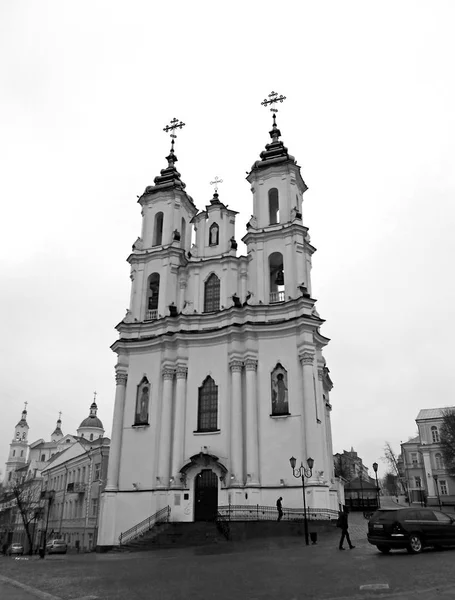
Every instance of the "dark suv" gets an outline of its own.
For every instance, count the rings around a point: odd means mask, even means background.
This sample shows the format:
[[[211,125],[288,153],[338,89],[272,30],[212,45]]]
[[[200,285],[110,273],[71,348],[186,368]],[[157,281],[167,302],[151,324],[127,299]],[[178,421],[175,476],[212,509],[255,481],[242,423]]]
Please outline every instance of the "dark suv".
[[[427,508],[411,508],[381,509],[375,512],[369,521],[368,530],[368,540],[370,544],[376,545],[380,552],[387,553],[393,548],[400,549],[406,548],[410,553],[420,553],[425,546],[441,547],[447,545],[455,545],[455,519],[440,511]]]

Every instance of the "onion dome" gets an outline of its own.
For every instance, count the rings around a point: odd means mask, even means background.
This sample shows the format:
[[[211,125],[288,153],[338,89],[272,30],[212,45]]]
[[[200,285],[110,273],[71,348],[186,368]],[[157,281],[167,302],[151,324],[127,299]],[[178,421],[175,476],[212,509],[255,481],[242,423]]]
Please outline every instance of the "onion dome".
[[[97,416],[97,406],[94,401],[90,407],[90,415],[82,421],[78,429],[85,428],[99,428],[105,430],[101,421]]]
[[[57,441],[57,437],[59,439],[63,437],[63,433],[61,428],[62,422],[60,416],[59,417],[57,421],[56,426],[56,427],[52,434],[51,435],[51,440],[53,441]]]
[[[22,412],[21,418],[19,422],[17,423],[16,427],[19,426],[23,427],[26,426],[28,427],[27,420],[26,422],[27,415],[27,411],[25,407],[24,410]]]
[[[272,130],[268,133],[272,139],[272,143],[266,145],[265,150],[260,153],[261,160],[256,161],[252,167],[252,170],[256,169],[265,168],[276,163],[289,161],[296,165],[295,157],[289,154],[288,150],[280,139],[281,133],[276,123],[276,115],[273,113],[273,123]]]

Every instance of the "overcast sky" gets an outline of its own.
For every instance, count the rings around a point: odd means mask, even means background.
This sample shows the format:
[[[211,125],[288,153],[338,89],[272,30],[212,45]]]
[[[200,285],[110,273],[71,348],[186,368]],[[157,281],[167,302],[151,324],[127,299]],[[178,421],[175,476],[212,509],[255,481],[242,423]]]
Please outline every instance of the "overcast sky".
[[[453,364],[455,286],[453,282],[455,173],[454,3],[450,1],[316,2],[302,0],[277,2],[154,1],[3,1],[0,5],[0,190],[1,206],[0,257],[2,336],[0,351],[0,468],[3,472],[9,445],[24,402],[28,401],[29,439],[49,438],[61,409],[64,433],[73,433],[88,411],[96,389],[99,414],[110,436],[115,388],[114,372],[115,356],[109,347],[118,337],[114,327],[123,317],[129,302],[130,282],[126,259],[142,225],[137,197],[165,165],[170,141],[163,128],[174,116],[186,123],[177,140],[178,168],[198,208],[203,209],[214,192],[209,183],[217,175],[223,179],[219,198],[239,213],[236,236],[239,241],[252,212],[252,196],[244,176],[269,140],[271,117],[260,102],[273,90],[288,97],[277,117],[283,141],[297,160],[309,189],[304,196],[303,220],[318,251],[314,256],[312,278],[318,311],[326,321],[321,332],[332,340],[324,353],[335,385],[332,392],[334,452],[355,448],[367,466],[380,462],[386,439],[396,448],[416,432],[415,417],[420,409],[454,404],[455,371]]]

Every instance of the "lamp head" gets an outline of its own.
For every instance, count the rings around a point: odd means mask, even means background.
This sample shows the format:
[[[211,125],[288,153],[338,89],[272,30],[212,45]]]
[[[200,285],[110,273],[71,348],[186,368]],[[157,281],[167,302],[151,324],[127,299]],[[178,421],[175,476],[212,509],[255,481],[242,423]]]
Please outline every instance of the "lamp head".
[[[314,465],[314,459],[310,457],[307,459],[307,463],[310,470],[312,470]]]
[[[292,456],[289,460],[290,460],[290,464],[292,469],[294,470],[295,468],[296,462],[296,458]]]
[[[378,470],[378,463],[374,462],[372,466],[373,466],[373,469],[376,474]]]

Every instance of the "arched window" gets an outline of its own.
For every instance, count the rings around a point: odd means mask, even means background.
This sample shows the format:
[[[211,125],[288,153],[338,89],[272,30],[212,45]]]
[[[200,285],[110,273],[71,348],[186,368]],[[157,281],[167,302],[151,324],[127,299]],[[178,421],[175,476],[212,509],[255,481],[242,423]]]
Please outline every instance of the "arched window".
[[[431,429],[432,442],[434,443],[438,443],[440,441],[438,428],[436,426],[432,426]]]
[[[184,218],[182,216],[181,223],[181,235],[180,244],[181,248],[185,248],[186,240],[186,222]]]
[[[157,246],[162,244],[163,228],[163,212],[158,212],[155,216],[153,246]]]
[[[15,457],[15,452],[17,451],[13,450],[13,457]]]
[[[198,390],[198,427],[197,431],[203,432],[206,431],[217,431],[217,420],[218,398],[218,388],[213,379],[209,375]]]
[[[279,223],[279,197],[277,188],[273,188],[268,191],[269,209],[269,218],[270,224],[275,224]]]
[[[41,460],[43,463],[46,459],[45,458],[45,454],[42,454],[41,456]]]
[[[209,233],[209,245],[212,246],[217,246],[219,243],[219,226],[215,223],[214,223],[210,226]]]
[[[158,303],[159,297],[160,277],[159,273],[154,272],[150,275],[148,279],[147,292],[146,315],[145,320],[153,320],[157,319],[158,315]]]
[[[93,441],[93,433],[91,433],[90,436],[90,441]]]
[[[442,469],[444,468],[442,455],[440,453],[436,453],[438,454],[435,454],[435,459],[436,469]]]
[[[204,312],[214,312],[220,310],[220,281],[216,274],[212,273],[208,278],[205,283],[204,296]]]
[[[285,300],[284,271],[283,260],[282,254],[278,252],[274,252],[269,257],[269,269],[270,303],[284,302]]]

